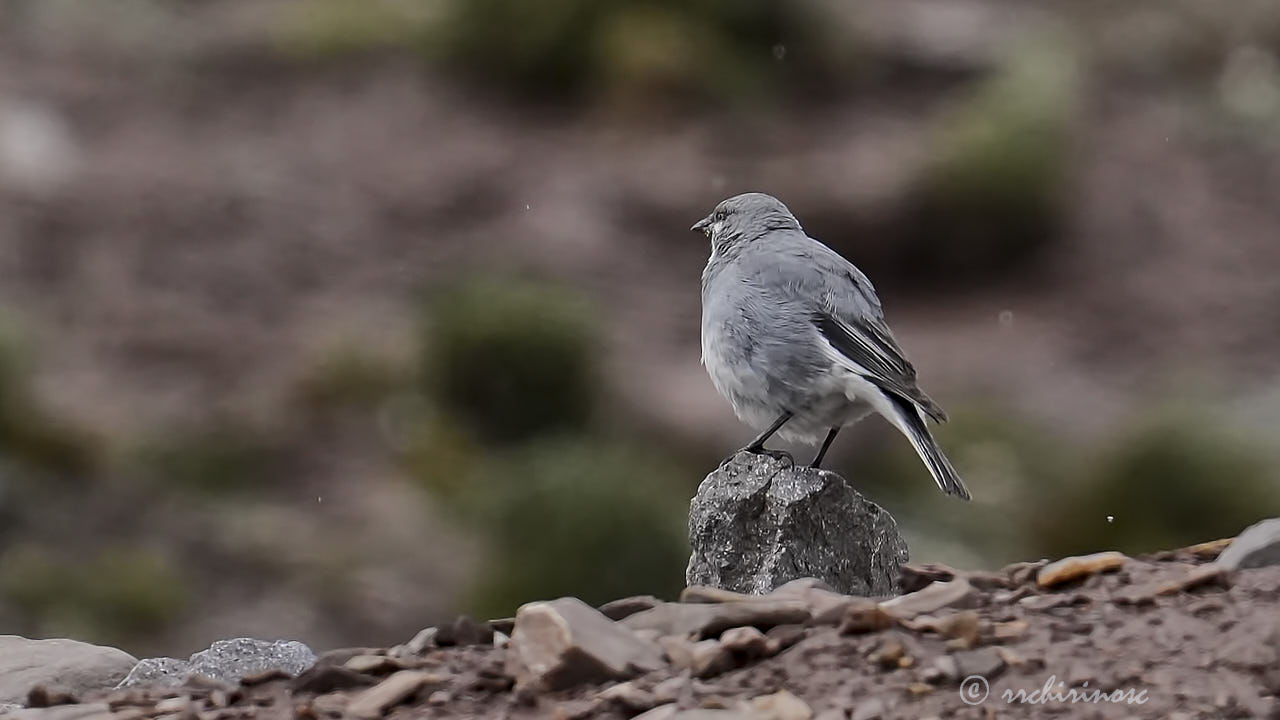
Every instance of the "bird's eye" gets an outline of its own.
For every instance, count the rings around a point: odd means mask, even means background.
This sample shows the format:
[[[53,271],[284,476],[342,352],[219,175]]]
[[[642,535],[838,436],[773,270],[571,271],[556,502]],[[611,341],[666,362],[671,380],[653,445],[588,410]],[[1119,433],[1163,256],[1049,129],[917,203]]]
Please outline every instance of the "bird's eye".
[[[724,220],[726,216],[726,211],[720,210],[715,213],[715,220]]]

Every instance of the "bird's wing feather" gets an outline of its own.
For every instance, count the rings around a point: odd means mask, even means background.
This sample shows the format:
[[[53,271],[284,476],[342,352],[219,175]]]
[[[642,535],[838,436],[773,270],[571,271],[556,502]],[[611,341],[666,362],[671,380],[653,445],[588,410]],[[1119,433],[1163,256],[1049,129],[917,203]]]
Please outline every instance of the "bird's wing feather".
[[[880,301],[869,279],[851,263],[830,248],[800,233],[772,244],[774,264],[770,272],[781,279],[794,300],[804,300],[810,308],[811,322],[836,351],[853,363],[869,381],[912,402],[938,423],[946,420],[945,412],[918,387],[915,370],[885,322]]]
[[[915,371],[881,321],[848,320],[837,318],[827,312],[817,311],[811,317],[818,330],[834,349],[858,367],[865,378],[886,391],[894,393],[912,402],[937,422],[946,422],[946,413],[917,386]]]

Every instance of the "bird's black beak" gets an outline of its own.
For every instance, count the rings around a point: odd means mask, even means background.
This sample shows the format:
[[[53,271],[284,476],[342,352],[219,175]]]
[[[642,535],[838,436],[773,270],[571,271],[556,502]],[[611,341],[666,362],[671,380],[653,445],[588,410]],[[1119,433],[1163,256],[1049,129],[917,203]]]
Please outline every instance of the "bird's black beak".
[[[708,233],[713,218],[709,216],[694,224],[690,229],[695,232]]]

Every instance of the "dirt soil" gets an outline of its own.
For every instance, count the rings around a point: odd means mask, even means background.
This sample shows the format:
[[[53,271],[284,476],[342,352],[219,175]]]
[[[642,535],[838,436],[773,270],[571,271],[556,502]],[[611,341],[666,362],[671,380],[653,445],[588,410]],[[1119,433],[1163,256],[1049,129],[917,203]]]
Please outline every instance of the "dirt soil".
[[[1089,575],[1048,590],[1036,583],[1040,563],[1021,563],[998,571],[964,575],[975,591],[961,604],[869,633],[847,619],[842,627],[812,625],[796,629],[793,645],[774,656],[699,680],[665,668],[630,681],[642,701],[625,703],[599,695],[608,685],[587,685],[555,693],[515,689],[505,670],[507,647],[479,646],[438,648],[358,673],[336,667],[355,655],[386,651],[335,651],[299,679],[258,677],[237,688],[200,685],[162,691],[116,691],[105,698],[115,709],[138,709],[143,717],[159,717],[176,703],[155,707],[162,698],[191,698],[199,718],[339,717],[350,699],[397,670],[411,667],[436,674],[436,682],[385,711],[387,717],[490,718],[630,718],[668,698],[674,707],[652,711],[664,718],[676,709],[721,709],[716,713],[687,717],[800,718],[1052,717],[1159,718],[1225,717],[1280,718],[1280,567],[1225,572],[1210,562],[1220,543],[1126,560],[1118,570]],[[950,568],[906,568],[903,586],[912,589],[952,576]],[[785,689],[809,707],[810,716],[789,697],[758,699]],[[753,697],[759,709],[773,701],[772,710],[748,714]],[[960,631],[976,615],[978,632]]]

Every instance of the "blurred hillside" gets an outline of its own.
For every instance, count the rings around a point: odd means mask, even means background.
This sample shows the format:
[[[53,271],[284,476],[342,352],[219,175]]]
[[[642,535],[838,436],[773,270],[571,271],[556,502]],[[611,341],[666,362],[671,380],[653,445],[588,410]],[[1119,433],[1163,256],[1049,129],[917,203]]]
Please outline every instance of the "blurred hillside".
[[[1277,512],[1280,318],[1280,8],[1260,0],[1219,7],[1189,0],[1027,5],[996,0],[834,2],[413,0],[7,1],[0,11],[0,631],[116,642],[135,653],[184,655],[226,635],[290,636],[317,646],[391,643],[455,611],[502,614],[531,597],[667,592],[681,584],[685,503],[707,469],[751,436],[716,395],[698,362],[698,278],[708,249],[687,227],[726,195],[761,189],[783,198],[812,234],[856,261],[876,282],[891,321],[929,391],[954,417],[938,434],[978,498],[968,507],[940,498],[904,442],[877,420],[842,435],[831,464],[888,507],[907,531],[914,559],[971,566],[1104,547],[1139,551],[1211,539]]]

